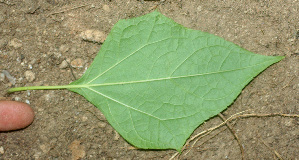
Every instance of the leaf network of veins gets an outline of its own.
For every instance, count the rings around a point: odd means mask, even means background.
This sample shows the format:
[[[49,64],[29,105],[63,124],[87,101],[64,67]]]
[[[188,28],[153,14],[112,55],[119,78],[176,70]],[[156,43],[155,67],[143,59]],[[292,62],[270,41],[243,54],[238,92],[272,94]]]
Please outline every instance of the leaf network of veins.
[[[141,83],[157,81],[168,80],[183,78],[193,77],[200,76],[215,74],[240,70],[260,65],[267,62],[264,62],[257,64],[245,67],[243,67],[235,69],[218,71],[206,73],[201,73],[197,74],[180,76],[175,76],[177,77],[171,76],[162,78],[150,79],[134,81],[122,82],[107,83],[97,84],[89,84],[91,83],[98,78],[112,69],[118,65],[122,62],[126,60],[134,54],[136,53],[143,48],[148,45],[156,43],[167,39],[168,38],[153,42],[149,44],[146,44],[140,47],[135,51],[131,53],[127,56],[119,61],[103,72],[85,84],[81,85],[78,85],[78,88],[85,88],[100,95],[113,101],[126,107],[127,108],[134,110],[138,112],[149,116],[162,121],[165,120],[179,119],[191,116],[189,115],[188,115],[181,117],[170,118],[164,119],[145,112],[135,108],[117,100],[117,99],[108,96],[102,93],[91,88],[92,87],[98,86],[121,85],[126,84]],[[195,52],[193,52],[176,67],[172,73],[173,74],[175,70],[177,70],[186,60],[192,56]],[[214,46],[209,46],[198,49],[197,51],[206,48],[218,46],[220,45],[212,45]],[[83,89],[82,91],[87,95],[88,95]],[[221,99],[225,97],[227,97],[226,96],[219,98]],[[91,72],[89,71],[88,75]],[[224,60],[226,59],[225,57]],[[92,65],[91,68],[93,67]]]
[[[168,80],[175,79],[192,77],[208,75],[234,71],[240,70],[256,66],[260,65],[267,62],[264,62],[257,64],[245,67],[235,69],[219,71],[212,72],[206,73],[202,73],[190,75],[187,75],[172,77],[171,76],[162,78],[150,79],[134,81],[122,82],[107,83],[99,84],[89,84],[91,83],[98,78],[112,69],[136,53],[143,48],[149,45],[163,41],[169,39],[167,38],[147,44],[144,45],[140,47],[135,51],[130,54],[116,63],[106,70],[85,84],[81,85],[78,86],[85,88],[88,87],[100,86],[119,85],[137,83],[141,83],[157,81]],[[213,46],[209,46],[201,48],[199,50],[206,48],[213,47]],[[183,62],[190,57],[193,53],[191,55],[186,58]],[[175,70],[179,67],[182,63],[178,65]],[[217,45],[213,45],[215,46],[219,46]],[[92,65],[91,68],[93,67]]]

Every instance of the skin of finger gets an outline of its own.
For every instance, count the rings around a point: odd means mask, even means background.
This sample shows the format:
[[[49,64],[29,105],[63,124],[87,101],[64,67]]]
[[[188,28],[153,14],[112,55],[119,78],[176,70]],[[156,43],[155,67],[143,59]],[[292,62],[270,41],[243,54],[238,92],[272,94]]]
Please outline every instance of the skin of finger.
[[[0,101],[0,131],[8,131],[21,129],[26,127],[32,123],[34,118],[34,113],[32,109],[28,104],[20,102],[12,101]]]

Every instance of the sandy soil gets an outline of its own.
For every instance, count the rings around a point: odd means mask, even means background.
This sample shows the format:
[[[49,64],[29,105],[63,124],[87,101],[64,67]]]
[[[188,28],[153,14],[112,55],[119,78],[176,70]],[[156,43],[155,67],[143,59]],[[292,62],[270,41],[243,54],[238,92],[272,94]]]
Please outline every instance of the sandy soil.
[[[152,11],[156,8],[165,15],[187,27],[204,31],[217,35],[235,43],[250,51],[264,55],[282,55],[287,56],[284,60],[268,68],[250,83],[232,105],[222,113],[226,118],[236,113],[250,109],[254,113],[275,113],[298,114],[298,91],[299,15],[299,4],[297,0],[277,1],[267,1],[253,0],[241,1],[225,0],[221,1],[187,0],[142,1],[132,0],[93,0],[87,1],[71,0],[0,0],[0,70],[8,70],[16,79],[16,86],[47,85],[61,85],[69,83],[82,75],[86,67],[90,65],[100,48],[101,44],[83,40],[81,33],[87,30],[97,30],[107,35],[113,26],[119,19],[130,18],[143,15]],[[177,152],[173,150],[156,151],[152,150],[136,150],[116,133],[112,127],[106,122],[101,112],[81,96],[66,90],[30,91],[18,92],[7,96],[6,91],[11,85],[8,80],[0,81],[0,97],[30,103],[36,114],[34,123],[25,129],[13,132],[0,133],[0,159],[123,159],[168,159]],[[233,127],[244,148],[245,154],[245,159],[278,159],[277,154],[286,159],[297,159],[299,155],[299,141],[298,118],[276,116],[274,117],[254,117],[235,120]],[[187,155],[186,149],[178,159],[242,159],[237,141],[225,126],[198,141]],[[195,130],[195,134],[223,122],[217,115]],[[65,66],[64,60],[72,62],[74,67],[79,66],[79,68],[73,68],[74,77],[70,68]]]

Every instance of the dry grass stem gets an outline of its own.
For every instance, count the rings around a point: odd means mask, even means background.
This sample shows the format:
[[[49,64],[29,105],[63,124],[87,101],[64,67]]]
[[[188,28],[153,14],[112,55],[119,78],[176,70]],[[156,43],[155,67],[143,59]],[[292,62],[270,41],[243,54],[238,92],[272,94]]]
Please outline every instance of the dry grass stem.
[[[201,132],[190,138],[183,147],[182,150],[183,152],[186,148],[186,146],[188,146],[193,140],[194,142],[190,148],[192,148],[198,140],[205,136],[209,134],[213,131],[221,127],[231,121],[237,119],[241,118],[260,117],[273,117],[277,116],[286,117],[295,117],[299,118],[299,115],[297,114],[287,114],[279,113],[261,114],[253,114],[255,113],[247,114],[241,114],[243,113],[249,111],[247,110],[235,114],[231,116],[223,122],[218,125],[215,126]],[[181,154],[178,152],[177,151],[170,159],[170,160],[174,159]],[[274,150],[275,155],[279,158],[282,159],[279,153]],[[242,149],[244,149],[243,148],[240,142],[238,142]],[[190,151],[190,149],[189,149],[186,154],[183,155],[185,155],[189,153]],[[223,131],[222,129],[221,133]],[[216,136],[218,134],[217,132]],[[215,135],[212,137],[213,138]],[[243,155],[242,156],[243,158]]]
[[[245,158],[245,154],[244,149],[237,135],[230,124],[229,123],[228,121],[226,124],[226,125],[237,141],[241,152],[242,158],[242,160],[246,159]],[[226,121],[226,118],[220,113],[217,115],[224,121]]]

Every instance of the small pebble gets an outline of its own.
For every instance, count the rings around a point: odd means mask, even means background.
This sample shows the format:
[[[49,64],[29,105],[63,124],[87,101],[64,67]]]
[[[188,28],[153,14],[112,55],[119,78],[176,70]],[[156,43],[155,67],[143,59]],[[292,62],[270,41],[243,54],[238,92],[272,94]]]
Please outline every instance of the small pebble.
[[[197,9],[198,12],[202,11],[202,6],[198,6]]]
[[[0,154],[4,154],[4,149],[1,145],[0,150]]]
[[[25,4],[24,8],[23,8],[26,13],[34,14],[32,13],[34,13],[40,8],[39,3],[36,2],[38,1],[32,0],[28,0],[24,1],[25,3]]]
[[[102,122],[98,122],[98,126],[101,128],[105,128],[107,124],[108,123]]]
[[[285,125],[288,127],[291,127],[293,123],[293,119],[288,119],[290,120],[285,121]]]
[[[61,53],[55,52],[54,51],[54,56],[58,58],[59,58],[63,55]]]
[[[83,31],[80,35],[80,36],[83,40],[99,43],[103,43],[105,40],[107,36],[104,32],[97,30],[85,30],[87,31]]]
[[[47,102],[49,102],[54,99],[55,99],[55,96],[53,92],[48,93],[50,94],[46,94],[40,97],[41,98],[43,98],[41,99]]]
[[[110,9],[108,5],[103,5],[103,10],[107,12],[110,12]]]
[[[4,48],[7,44],[7,41],[4,39],[0,39],[0,48]]]
[[[0,73],[0,81],[4,82],[3,81],[5,80],[5,76],[4,73]]]
[[[61,45],[59,49],[60,52],[65,53],[70,49],[67,45]]]
[[[26,78],[28,82],[33,82],[35,79],[35,73],[33,73],[33,72],[28,70],[28,71],[25,72],[25,78]]]
[[[33,68],[31,64],[29,64],[28,67],[30,69],[32,69]]]
[[[118,132],[114,131],[115,133],[113,140],[114,139],[115,140],[119,140],[120,136]]]
[[[72,158],[70,159],[74,160],[85,159],[83,158],[86,154],[85,149],[83,145],[80,144],[82,143],[78,140],[74,140],[68,147],[72,154]]]
[[[59,66],[60,69],[64,69],[68,67],[68,64],[66,60],[63,60],[61,64]]]
[[[30,104],[30,102],[27,98],[25,101],[25,103]]]
[[[83,66],[83,60],[80,58],[76,58],[78,59],[74,59],[71,63],[71,66],[74,68],[82,68]]]
[[[8,44],[8,46],[10,46],[16,48],[16,49],[22,47],[22,41],[19,40],[15,38],[11,40]]]
[[[43,155],[42,152],[38,152],[40,151],[37,152],[33,155],[34,159],[40,159],[41,155]]]
[[[2,71],[2,72],[12,85],[15,85],[16,81],[16,77],[15,79],[13,76],[11,76],[9,72],[5,70]]]
[[[4,15],[5,14],[0,12],[0,24],[4,22],[6,18],[6,16]],[[0,0],[0,2],[1,2],[1,1]]]
[[[48,153],[49,152],[51,148],[49,144],[42,144],[39,146],[43,153]]]
[[[21,98],[19,97],[15,97],[14,100],[17,101],[21,101]]]
[[[83,115],[82,120],[84,122],[88,120],[88,117],[84,116]]]

